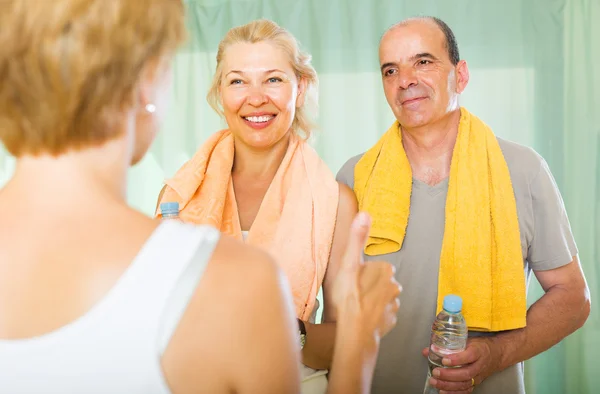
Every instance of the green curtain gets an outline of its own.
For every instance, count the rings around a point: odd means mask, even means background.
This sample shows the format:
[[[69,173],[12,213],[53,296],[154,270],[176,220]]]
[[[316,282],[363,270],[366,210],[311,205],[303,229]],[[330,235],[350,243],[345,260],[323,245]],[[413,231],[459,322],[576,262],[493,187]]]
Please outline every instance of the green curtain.
[[[334,172],[349,158],[369,148],[394,120],[384,98],[378,67],[377,47],[380,36],[391,24],[409,16],[432,15],[442,18],[455,30],[462,58],[468,61],[472,78],[460,102],[486,121],[499,136],[533,147],[546,158],[562,192],[580,253],[580,258],[595,300],[600,288],[600,69],[600,25],[600,0],[420,0],[187,0],[190,40],[176,57],[171,107],[164,129],[147,157],[130,172],[130,204],[151,215],[163,180],[172,175],[210,134],[224,127],[222,120],[212,112],[205,99],[215,66],[215,54],[218,42],[229,28],[263,17],[274,20],[291,31],[311,55],[320,79],[320,101],[319,126],[312,143]],[[585,327],[547,352],[525,363],[528,394],[576,394],[597,392],[600,380],[593,358],[596,351],[600,352],[600,316],[594,309]],[[11,176],[14,161],[0,151],[0,186]],[[530,302],[536,300],[542,293],[534,278],[529,293]]]
[[[600,93],[600,25],[600,0],[571,0],[557,6],[547,18],[553,17],[552,23],[563,23],[563,35],[556,41],[540,47],[549,57],[557,54],[554,48],[562,43],[562,74],[547,75],[545,93],[536,98],[541,101],[558,96],[562,102],[539,114],[542,118],[549,111],[562,112],[562,125],[555,125],[545,122],[543,128],[535,128],[536,138],[533,147],[539,149],[546,157],[555,174],[564,199],[580,253],[580,259],[591,290],[593,304],[600,294]],[[590,319],[583,328],[547,352],[535,358],[526,365],[527,386],[530,393],[597,393],[600,382],[599,370],[594,358],[596,352],[600,352],[600,315],[593,305]],[[543,293],[537,285],[529,295],[536,298]]]

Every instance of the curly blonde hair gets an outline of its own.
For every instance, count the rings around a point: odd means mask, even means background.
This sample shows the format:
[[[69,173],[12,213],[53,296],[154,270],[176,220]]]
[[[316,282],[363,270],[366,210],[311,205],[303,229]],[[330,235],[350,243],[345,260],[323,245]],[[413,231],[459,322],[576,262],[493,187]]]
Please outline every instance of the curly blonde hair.
[[[207,100],[211,107],[223,117],[223,110],[220,103],[220,92],[219,88],[222,81],[223,67],[222,62],[225,52],[229,46],[238,43],[255,43],[267,41],[273,43],[284,51],[288,56],[293,69],[298,79],[303,79],[307,82],[305,102],[303,106],[297,109],[291,128],[296,133],[303,132],[306,138],[310,137],[311,132],[315,126],[312,119],[317,110],[318,95],[317,97],[318,81],[317,74],[311,63],[312,58],[310,54],[301,51],[298,42],[290,32],[270,20],[261,19],[230,29],[219,44],[216,59],[216,69],[211,86],[207,95]]]
[[[101,144],[119,135],[116,119],[124,109],[135,105],[134,97],[142,71],[151,61],[160,61],[167,56],[172,55],[185,36],[184,7],[180,0],[3,0],[0,15],[0,128],[0,138],[10,153],[16,156],[43,153],[57,155],[67,151]]]

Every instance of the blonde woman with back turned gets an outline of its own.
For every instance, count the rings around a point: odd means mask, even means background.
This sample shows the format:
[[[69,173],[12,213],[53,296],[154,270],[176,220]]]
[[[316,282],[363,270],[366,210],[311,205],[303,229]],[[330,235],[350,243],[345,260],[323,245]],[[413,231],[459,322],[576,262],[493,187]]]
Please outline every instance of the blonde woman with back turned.
[[[80,394],[111,393],[298,393],[300,388],[299,353],[291,295],[277,265],[266,253],[221,234],[214,227],[158,222],[126,206],[126,176],[128,167],[142,159],[155,135],[166,106],[163,99],[169,86],[171,58],[184,37],[184,10],[181,0],[3,0],[0,23],[0,139],[17,161],[14,175],[0,193],[0,392],[13,394],[40,393]],[[381,336],[395,324],[399,287],[393,280],[393,269],[388,264],[363,265],[360,256],[369,227],[369,216],[359,215],[353,225],[335,286],[334,301],[338,309],[337,344],[329,393],[367,392]]]

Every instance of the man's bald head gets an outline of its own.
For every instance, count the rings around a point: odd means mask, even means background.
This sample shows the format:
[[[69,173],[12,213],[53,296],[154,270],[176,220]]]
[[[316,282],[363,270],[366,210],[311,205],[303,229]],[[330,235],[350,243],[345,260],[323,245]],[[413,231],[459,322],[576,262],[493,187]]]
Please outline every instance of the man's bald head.
[[[427,22],[435,24],[443,34],[445,38],[445,46],[447,50],[450,61],[456,66],[460,60],[458,45],[454,34],[450,27],[442,20],[436,17],[428,16],[422,17],[414,17],[406,19],[392,26],[383,34],[382,39],[390,32],[400,27],[406,26],[412,23],[418,23]]]

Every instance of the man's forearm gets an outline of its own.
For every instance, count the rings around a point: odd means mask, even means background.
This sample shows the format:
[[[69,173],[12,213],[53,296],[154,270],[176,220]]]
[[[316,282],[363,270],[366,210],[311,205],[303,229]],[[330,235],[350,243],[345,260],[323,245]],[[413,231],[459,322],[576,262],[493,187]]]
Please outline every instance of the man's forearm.
[[[500,362],[498,370],[502,370],[510,366],[530,358],[550,348],[575,331],[583,325],[589,313],[589,299],[584,295],[559,287],[552,287],[539,300],[530,307],[527,313],[527,324],[525,328],[502,333],[492,337],[492,341],[500,351]]]
[[[311,368],[318,369],[329,369],[331,366],[333,355],[336,336],[336,324],[331,322],[318,324],[305,323],[306,331],[306,344],[302,351],[302,359],[303,364]]]

